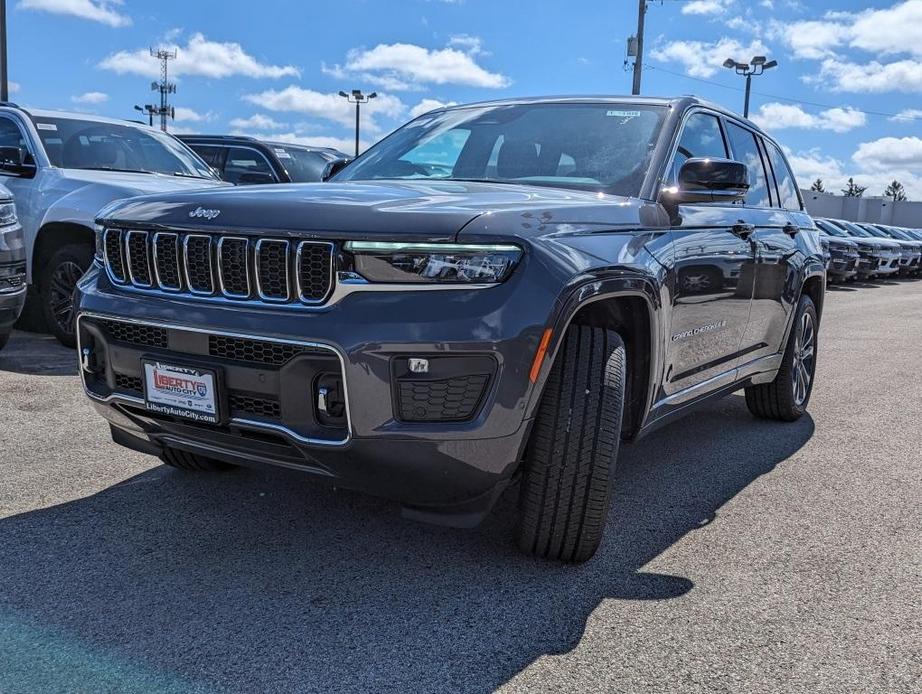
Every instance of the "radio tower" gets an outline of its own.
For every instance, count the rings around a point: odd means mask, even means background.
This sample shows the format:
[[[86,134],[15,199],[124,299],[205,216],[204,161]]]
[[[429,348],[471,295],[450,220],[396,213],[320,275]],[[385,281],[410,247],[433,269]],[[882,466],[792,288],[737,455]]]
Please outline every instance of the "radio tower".
[[[167,118],[175,118],[175,110],[168,104],[168,95],[176,92],[176,84],[168,82],[168,61],[177,57],[177,50],[156,49],[151,48],[150,51],[151,56],[157,58],[161,63],[161,77],[160,82],[152,82],[151,87],[152,91],[159,91],[160,95],[160,105],[156,112],[159,114],[161,130],[167,133]]]

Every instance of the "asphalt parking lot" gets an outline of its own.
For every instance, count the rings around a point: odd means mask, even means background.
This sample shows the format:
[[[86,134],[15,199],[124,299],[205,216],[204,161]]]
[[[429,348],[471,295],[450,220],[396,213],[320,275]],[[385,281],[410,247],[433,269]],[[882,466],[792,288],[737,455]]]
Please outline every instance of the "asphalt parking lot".
[[[510,493],[486,524],[471,532],[405,522],[388,502],[335,490],[288,471],[238,470],[219,476],[184,474],[115,446],[80,392],[73,353],[38,335],[16,333],[0,360],[0,692],[44,692],[539,691],[822,691],[917,692],[922,664],[922,346],[922,281],[888,282],[830,290],[820,336],[819,370],[809,416],[792,425],[755,421],[737,394],[622,451],[607,540],[593,561],[575,568],[519,556],[509,536],[516,502]]]

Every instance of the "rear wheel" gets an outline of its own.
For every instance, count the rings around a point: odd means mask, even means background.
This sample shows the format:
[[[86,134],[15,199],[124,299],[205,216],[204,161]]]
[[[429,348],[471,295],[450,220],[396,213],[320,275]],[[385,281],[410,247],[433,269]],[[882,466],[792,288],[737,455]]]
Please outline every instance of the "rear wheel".
[[[0,349],[3,349],[6,345],[11,335],[10,329],[5,331],[0,331]]]
[[[93,253],[92,248],[83,244],[68,244],[55,251],[43,269],[39,278],[40,288],[40,300],[45,321],[50,332],[64,345],[74,347],[76,343],[74,320],[76,315],[74,301],[77,282],[90,267]]]
[[[520,549],[528,554],[571,562],[584,562],[595,553],[601,541],[607,518],[614,466],[619,446],[625,379],[625,347],[618,333],[600,328],[574,325],[569,328],[549,376],[526,452],[524,476],[520,493],[520,514],[517,538]]]
[[[816,366],[818,321],[814,305],[809,296],[803,295],[800,300],[781,366],[774,380],[770,383],[751,386],[745,389],[746,403],[751,413],[757,417],[785,421],[795,421],[805,413],[812,391]]]
[[[171,448],[165,448],[161,454],[160,459],[163,463],[172,467],[188,471],[206,472],[211,471],[221,471],[233,468],[234,466],[228,463],[203,456]]]

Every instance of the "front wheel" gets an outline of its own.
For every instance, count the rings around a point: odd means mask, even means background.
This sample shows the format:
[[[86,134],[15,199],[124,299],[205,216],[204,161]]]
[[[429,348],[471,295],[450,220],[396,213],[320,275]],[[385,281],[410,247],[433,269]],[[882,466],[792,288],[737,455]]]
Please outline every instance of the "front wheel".
[[[524,472],[519,501],[520,511],[517,539],[520,549],[528,554],[575,563],[587,560],[595,553],[601,541],[607,518],[614,467],[619,447],[625,380],[625,347],[618,333],[600,328],[576,325],[568,329],[548,378],[525,455]]]
[[[55,251],[43,269],[40,278],[40,303],[46,324],[50,332],[65,346],[75,347],[76,341],[74,320],[75,316],[74,298],[78,281],[89,268],[92,262],[93,251],[91,247],[81,244],[68,244]]]
[[[800,300],[780,368],[774,380],[769,383],[750,386],[745,389],[746,403],[751,413],[760,418],[788,421],[795,421],[805,413],[813,389],[817,354],[818,320],[814,304],[809,296],[803,295]]]

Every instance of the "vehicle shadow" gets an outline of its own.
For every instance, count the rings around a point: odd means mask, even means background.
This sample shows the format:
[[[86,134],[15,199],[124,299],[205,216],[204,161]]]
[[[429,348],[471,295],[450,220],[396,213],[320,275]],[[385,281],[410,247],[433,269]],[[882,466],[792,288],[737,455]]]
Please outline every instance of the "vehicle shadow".
[[[567,652],[578,644],[589,616],[605,600],[668,600],[695,589],[690,578],[645,571],[644,566],[691,532],[717,520],[720,508],[741,490],[801,449],[815,428],[809,416],[789,425],[753,420],[740,396],[732,396],[638,443],[623,447],[606,540],[593,561],[574,567],[520,557],[509,535],[515,516],[515,489],[510,490],[484,525],[470,532],[400,521],[393,504],[321,486],[293,472],[239,469],[223,475],[189,475],[160,466],[88,497],[0,520],[0,654],[0,679],[16,690],[81,689],[81,677],[115,683],[120,691],[491,691],[543,655]]]
[[[7,344],[0,353],[0,371],[33,375],[65,375],[72,376],[77,373],[77,358],[75,350],[63,346],[53,336],[47,335],[14,331]]]

